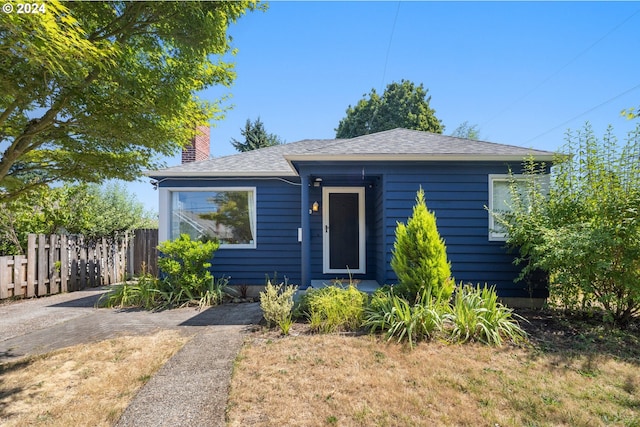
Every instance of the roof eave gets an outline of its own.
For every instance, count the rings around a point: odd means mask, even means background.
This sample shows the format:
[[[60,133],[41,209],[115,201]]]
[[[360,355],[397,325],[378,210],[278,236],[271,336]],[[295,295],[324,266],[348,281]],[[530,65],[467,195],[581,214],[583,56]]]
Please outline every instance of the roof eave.
[[[207,172],[197,171],[147,171],[143,174],[151,178],[161,178],[184,177],[191,177],[195,178],[200,177],[226,177],[230,178],[237,177],[272,177],[276,176],[281,177],[289,176],[292,177],[298,175],[292,171],[253,171],[249,172],[245,171],[229,171],[221,172],[211,171]]]
[[[533,155],[534,160],[539,161],[553,161],[556,157],[554,153],[545,154],[527,153],[520,155],[478,154],[375,154],[353,154],[329,155],[325,154],[309,155],[285,155],[285,158],[291,166],[293,162],[306,161],[467,161],[471,162],[486,161],[524,161],[528,156]]]
[[[298,175],[294,162],[308,161],[312,162],[329,161],[341,162],[346,161],[444,161],[474,162],[487,161],[519,162],[525,160],[529,155],[533,155],[534,160],[549,162],[559,159],[556,154],[542,154],[531,153],[520,155],[476,154],[471,155],[453,154],[348,154],[333,155],[327,154],[296,154],[284,156],[291,169],[276,171],[174,171],[170,170],[146,171],[142,173],[151,178],[192,177],[226,177],[230,178],[237,177],[259,177],[288,176],[293,177]]]

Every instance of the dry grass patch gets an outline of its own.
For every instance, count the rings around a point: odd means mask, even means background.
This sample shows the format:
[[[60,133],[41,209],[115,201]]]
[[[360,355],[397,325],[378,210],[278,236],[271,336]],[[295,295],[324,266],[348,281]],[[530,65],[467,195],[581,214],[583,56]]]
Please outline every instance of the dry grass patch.
[[[227,414],[230,426],[270,426],[293,425],[316,426],[408,426],[456,425],[545,426],[640,425],[640,372],[636,363],[607,356],[544,353],[533,348],[504,347],[496,348],[479,345],[450,345],[442,343],[421,343],[411,351],[397,344],[388,344],[372,336],[306,335],[277,338],[268,333],[258,332],[245,346],[239,355],[234,372]]]
[[[39,356],[27,358],[14,362],[0,364],[0,425],[7,426],[41,425],[54,426],[111,426],[118,419],[137,391],[160,367],[188,341],[189,337],[182,336],[176,331],[162,331],[149,336],[126,336],[91,344],[74,346]]]

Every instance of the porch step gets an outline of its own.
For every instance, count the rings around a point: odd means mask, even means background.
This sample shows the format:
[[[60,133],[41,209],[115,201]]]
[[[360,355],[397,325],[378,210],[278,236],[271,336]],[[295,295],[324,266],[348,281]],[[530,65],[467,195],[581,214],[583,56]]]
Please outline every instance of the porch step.
[[[359,290],[370,294],[377,290],[380,286],[376,280],[360,280],[354,279],[354,284]],[[337,284],[334,280],[311,280],[311,287],[316,288],[320,288]],[[349,279],[342,280],[342,286],[347,287],[349,284]]]

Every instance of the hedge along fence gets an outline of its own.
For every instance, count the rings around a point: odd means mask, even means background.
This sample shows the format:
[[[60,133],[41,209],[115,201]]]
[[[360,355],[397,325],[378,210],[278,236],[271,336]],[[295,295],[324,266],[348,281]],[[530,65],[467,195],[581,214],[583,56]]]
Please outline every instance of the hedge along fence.
[[[88,241],[82,236],[75,236],[31,234],[28,236],[27,255],[0,257],[0,299],[15,297],[32,297],[80,290],[86,288],[122,282],[127,276],[127,254],[129,246],[129,238],[126,234],[119,238],[108,239],[104,238],[94,241]]]

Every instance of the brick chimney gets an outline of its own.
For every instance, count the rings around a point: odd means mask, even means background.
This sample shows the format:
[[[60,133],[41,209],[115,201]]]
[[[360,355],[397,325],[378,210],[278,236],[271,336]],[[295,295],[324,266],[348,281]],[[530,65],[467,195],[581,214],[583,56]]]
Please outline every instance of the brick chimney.
[[[208,126],[197,126],[195,136],[187,147],[183,148],[182,155],[182,164],[198,161],[206,160],[210,158],[210,127]]]

